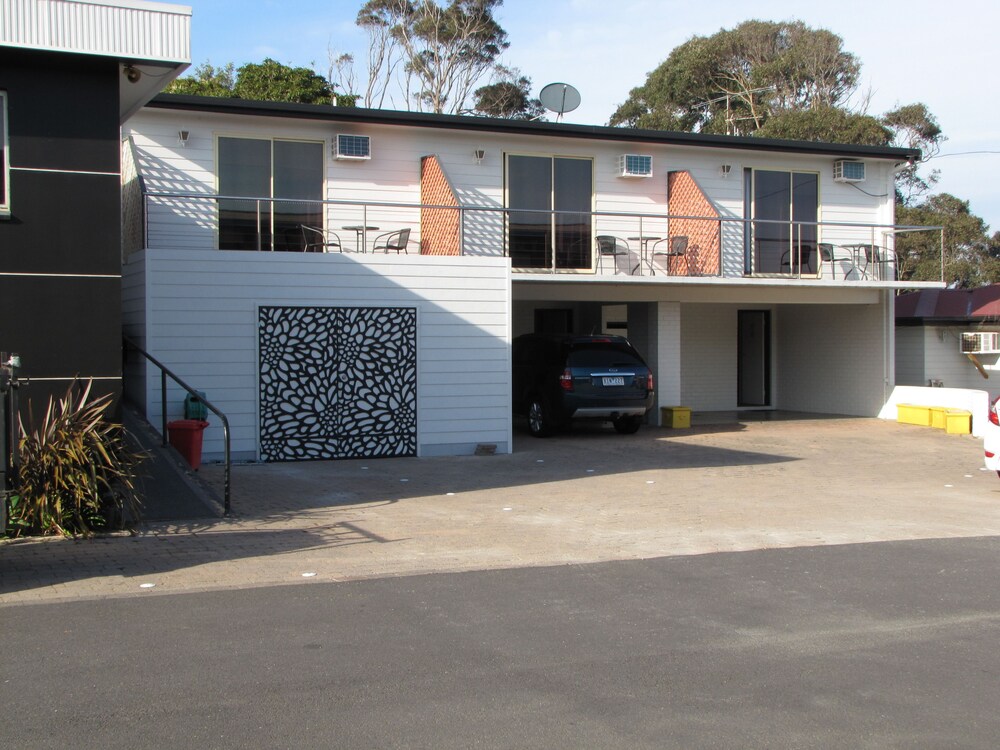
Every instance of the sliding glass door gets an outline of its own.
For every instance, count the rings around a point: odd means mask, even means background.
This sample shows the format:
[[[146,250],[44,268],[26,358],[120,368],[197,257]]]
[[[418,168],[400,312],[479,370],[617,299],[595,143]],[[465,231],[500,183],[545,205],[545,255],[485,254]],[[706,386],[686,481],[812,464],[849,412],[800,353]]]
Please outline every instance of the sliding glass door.
[[[323,199],[323,142],[313,142],[229,137],[219,137],[218,142],[218,168],[219,194],[225,196],[246,196],[245,200],[232,197],[219,200],[219,249],[299,251],[304,249],[301,225],[323,228],[323,204],[312,202]]]
[[[557,270],[590,269],[592,264],[593,161],[585,158],[508,155],[507,162],[508,245],[513,268],[541,268]]]
[[[745,176],[746,216],[753,218],[747,228],[745,270],[748,274],[774,274],[815,275],[818,268],[817,250],[818,230],[818,174],[812,173],[746,169]]]

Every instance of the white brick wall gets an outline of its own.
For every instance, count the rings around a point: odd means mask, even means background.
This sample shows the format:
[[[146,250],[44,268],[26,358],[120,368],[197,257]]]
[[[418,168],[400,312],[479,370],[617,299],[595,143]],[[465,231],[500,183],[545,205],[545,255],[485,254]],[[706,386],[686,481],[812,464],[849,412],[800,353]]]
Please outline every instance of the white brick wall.
[[[683,354],[681,369],[681,404],[697,411],[723,411],[737,409],[737,306],[722,304],[686,304],[681,306],[681,350]]]
[[[887,365],[885,314],[882,304],[866,305],[802,305],[784,306],[777,309],[777,387],[776,400],[779,408],[824,413],[866,416],[877,416],[888,395],[889,388],[884,382]]]

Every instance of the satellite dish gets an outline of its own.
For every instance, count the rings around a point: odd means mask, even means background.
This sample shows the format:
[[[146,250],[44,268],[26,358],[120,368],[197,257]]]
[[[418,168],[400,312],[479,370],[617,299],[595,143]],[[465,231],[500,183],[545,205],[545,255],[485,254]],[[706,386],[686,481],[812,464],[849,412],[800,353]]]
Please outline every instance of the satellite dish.
[[[545,108],[556,113],[558,121],[564,113],[572,111],[579,107],[581,100],[580,93],[570,84],[558,82],[546,85],[539,94],[539,100]]]

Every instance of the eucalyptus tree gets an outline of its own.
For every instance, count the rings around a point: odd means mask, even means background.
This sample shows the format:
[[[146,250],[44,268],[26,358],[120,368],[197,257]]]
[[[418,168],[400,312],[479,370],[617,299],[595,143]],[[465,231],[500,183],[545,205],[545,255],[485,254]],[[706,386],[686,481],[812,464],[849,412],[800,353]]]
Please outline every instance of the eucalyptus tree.
[[[466,109],[468,99],[479,82],[496,64],[501,53],[509,47],[508,35],[492,15],[503,0],[453,0],[443,7],[432,0],[368,0],[358,13],[356,24],[369,34],[368,85],[363,99],[366,106],[381,106],[397,77],[402,76],[402,88],[407,100],[418,109],[439,113],[458,113]]]
[[[842,38],[826,30],[813,30],[801,22],[774,22],[751,20],[708,37],[696,36],[673,50],[667,59],[650,74],[643,85],[635,88],[610,119],[610,124],[646,128],[748,135],[760,130],[768,121],[783,112],[843,107],[857,89],[861,62],[843,48]]]
[[[532,120],[543,119],[544,109],[539,99],[530,97],[531,80],[515,68],[496,66],[492,82],[473,91],[474,104],[472,112],[481,116],[518,120]]]

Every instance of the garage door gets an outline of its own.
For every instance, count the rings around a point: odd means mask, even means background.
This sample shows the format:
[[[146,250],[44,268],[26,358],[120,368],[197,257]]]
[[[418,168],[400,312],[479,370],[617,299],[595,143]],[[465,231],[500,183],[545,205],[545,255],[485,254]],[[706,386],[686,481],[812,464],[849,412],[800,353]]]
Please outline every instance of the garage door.
[[[400,456],[416,456],[416,312],[415,308],[351,307],[308,307],[271,306],[259,308],[260,418],[260,454],[263,461]]]

